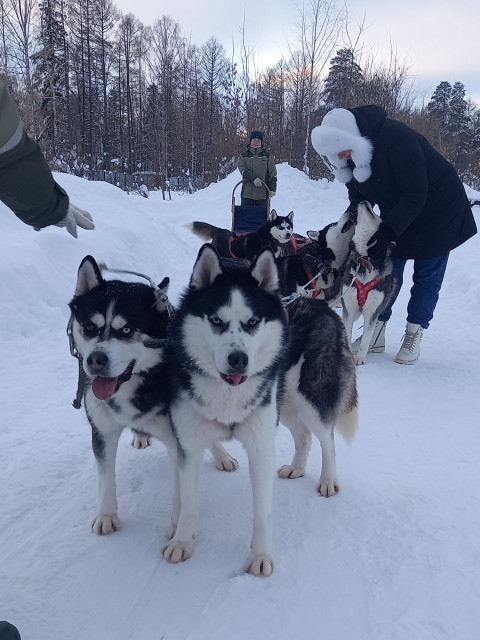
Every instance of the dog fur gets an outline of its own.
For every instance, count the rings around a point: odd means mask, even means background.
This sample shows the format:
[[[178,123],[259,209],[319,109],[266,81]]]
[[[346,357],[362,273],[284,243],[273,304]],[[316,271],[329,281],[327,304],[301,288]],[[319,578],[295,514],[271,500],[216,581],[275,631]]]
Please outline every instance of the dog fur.
[[[392,261],[388,254],[384,261],[371,261],[367,255],[368,250],[367,243],[371,237],[378,229],[381,219],[373,210],[369,202],[363,201],[358,205],[357,220],[355,231],[350,244],[350,253],[347,262],[342,287],[342,315],[349,341],[351,346],[353,324],[362,314],[364,319],[364,328],[359,348],[355,356],[356,365],[365,364],[369,346],[377,318],[386,307],[394,291],[395,284]],[[363,305],[362,288],[375,285],[368,293]]]
[[[171,562],[179,562],[191,557],[198,524],[198,476],[205,448],[235,436],[242,442],[248,455],[253,497],[253,535],[246,570],[257,576],[268,576],[273,572],[272,539],[272,501],[274,466],[274,439],[281,406],[282,420],[292,431],[296,449],[292,463],[278,472],[281,477],[297,477],[304,472],[311,432],[315,433],[322,443],[323,461],[318,490],[323,497],[333,495],[338,489],[335,467],[333,428],[339,426],[349,440],[356,429],[356,401],[355,368],[341,320],[324,302],[304,298],[294,301],[288,308],[289,325],[280,299],[278,269],[271,250],[265,249],[249,264],[244,261],[222,260],[212,245],[203,245],[194,267],[189,287],[183,297],[172,324],[171,341],[173,351],[171,417],[173,431],[178,441],[181,503],[180,515],[174,536],[164,549],[164,557]]]
[[[269,220],[257,230],[246,234],[236,234],[226,229],[220,228],[205,222],[195,221],[185,226],[204,241],[212,243],[221,257],[245,258],[251,260],[265,247],[271,248],[276,257],[282,255],[282,247],[288,244],[293,233],[293,224],[294,212],[292,211],[286,216],[279,216],[273,208]]]
[[[118,529],[115,465],[117,447],[121,432],[128,427],[134,431],[134,446],[147,447],[149,436],[155,437],[165,444],[174,470],[174,488],[172,522],[177,522],[180,505],[177,470],[177,443],[170,426],[169,409],[171,395],[170,380],[170,359],[166,340],[169,322],[169,314],[165,299],[169,281],[166,277],[157,289],[143,283],[104,279],[98,264],[92,256],[86,256],[80,264],[74,296],[69,304],[72,316],[72,335],[86,378],[84,398],[85,411],[92,430],[92,447],[98,470],[98,511],[92,525],[93,531],[99,535],[110,533]],[[222,447],[211,450],[218,468],[228,470],[236,469],[237,463]]]

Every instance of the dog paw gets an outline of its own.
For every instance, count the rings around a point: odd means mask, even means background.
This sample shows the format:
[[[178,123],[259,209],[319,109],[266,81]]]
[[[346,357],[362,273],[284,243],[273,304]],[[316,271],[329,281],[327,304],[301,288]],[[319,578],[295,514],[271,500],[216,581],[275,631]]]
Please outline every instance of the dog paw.
[[[238,470],[239,466],[238,461],[227,453],[225,457],[215,459],[215,465],[218,470],[223,471],[230,472]]]
[[[300,468],[297,468],[292,465],[284,465],[278,469],[277,473],[280,478],[285,479],[295,479],[304,476],[304,470]]]
[[[192,557],[193,553],[193,542],[188,542],[176,541],[172,539],[162,550],[163,555],[166,560],[170,563],[177,563],[182,562]]]
[[[117,531],[119,527],[119,520],[116,514],[109,515],[99,514],[94,520],[92,524],[92,530],[98,535],[106,535]]]
[[[360,365],[364,365],[366,362],[366,358],[364,357],[356,357],[355,359],[355,363],[357,366]]]
[[[249,557],[247,561],[246,568],[246,572],[251,574],[257,577],[268,577],[273,573],[274,567],[273,559],[269,554],[265,553],[254,554],[252,553]]]
[[[144,449],[151,445],[150,437],[146,435],[136,433],[131,443],[132,446],[137,449]]]
[[[339,491],[339,486],[337,482],[332,478],[320,478],[319,484],[317,488],[317,492],[322,496],[327,498],[336,495]]]

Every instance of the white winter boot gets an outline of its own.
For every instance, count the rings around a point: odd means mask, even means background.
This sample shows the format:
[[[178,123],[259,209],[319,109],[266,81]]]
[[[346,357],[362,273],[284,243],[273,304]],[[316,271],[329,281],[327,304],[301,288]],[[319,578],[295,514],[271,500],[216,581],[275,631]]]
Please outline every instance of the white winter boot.
[[[385,332],[387,323],[377,320],[374,329],[370,343],[368,353],[383,353],[385,350]],[[361,340],[361,336],[355,340],[351,347],[351,350],[354,355],[357,354]]]
[[[404,336],[402,345],[396,356],[395,361],[396,363],[410,365],[414,364],[418,360],[420,353],[420,344],[423,334],[423,329],[420,325],[408,322],[407,322],[405,335]]]

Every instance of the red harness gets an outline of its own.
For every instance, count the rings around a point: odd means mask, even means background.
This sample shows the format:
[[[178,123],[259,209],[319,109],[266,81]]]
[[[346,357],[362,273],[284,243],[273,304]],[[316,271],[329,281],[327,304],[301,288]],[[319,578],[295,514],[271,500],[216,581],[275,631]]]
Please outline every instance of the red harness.
[[[380,278],[376,278],[364,284],[355,279],[354,283],[357,290],[357,302],[359,307],[361,308],[365,305],[368,295],[370,291],[378,286],[382,279]]]
[[[322,293],[322,289],[316,289],[316,278],[314,281],[314,277],[305,267],[305,272],[307,277],[310,284],[310,288],[312,289],[312,298],[316,298]]]
[[[293,249],[294,253],[297,253],[298,249],[304,246],[313,242],[311,239],[292,235],[290,239],[290,243]]]

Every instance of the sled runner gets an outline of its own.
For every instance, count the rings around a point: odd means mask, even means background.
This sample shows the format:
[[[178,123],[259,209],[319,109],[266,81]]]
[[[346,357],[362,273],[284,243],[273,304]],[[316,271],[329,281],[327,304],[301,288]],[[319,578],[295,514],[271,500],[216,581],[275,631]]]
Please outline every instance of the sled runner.
[[[235,192],[238,186],[247,180],[242,180],[235,185],[232,194],[232,202],[231,206],[232,216],[232,232],[239,234],[256,231],[259,227],[263,225],[268,221],[270,213],[270,201],[269,190],[266,184],[262,180],[262,183],[266,190],[267,200],[267,207],[244,206],[235,204]]]

